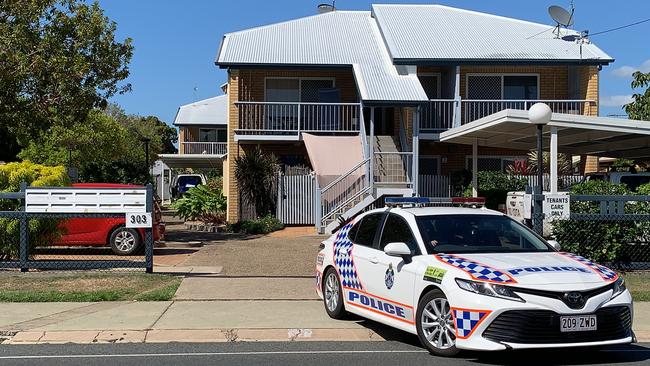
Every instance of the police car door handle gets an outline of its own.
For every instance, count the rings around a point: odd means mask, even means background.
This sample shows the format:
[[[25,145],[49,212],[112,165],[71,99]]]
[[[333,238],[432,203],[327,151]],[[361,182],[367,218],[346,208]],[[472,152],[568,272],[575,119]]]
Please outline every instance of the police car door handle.
[[[375,257],[373,257],[369,259],[371,263],[376,264],[378,263],[378,259]]]

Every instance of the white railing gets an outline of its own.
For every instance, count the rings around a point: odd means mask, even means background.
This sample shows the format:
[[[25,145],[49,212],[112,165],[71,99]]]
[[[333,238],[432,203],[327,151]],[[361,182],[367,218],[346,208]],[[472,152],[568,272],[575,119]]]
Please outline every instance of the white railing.
[[[462,100],[461,103],[462,124],[468,123],[501,111],[507,109],[527,110],[533,105],[540,102],[548,105],[554,113],[558,113],[582,115],[596,115],[596,105],[594,101],[586,100]]]
[[[374,152],[374,162],[373,166],[374,172],[373,176],[375,184],[388,185],[394,185],[412,187],[412,181],[410,174],[412,164],[413,154],[412,152]]]
[[[181,154],[204,154],[221,155],[226,154],[227,150],[227,142],[181,142]]]
[[[576,184],[580,183],[584,180],[584,176],[580,175],[558,175],[558,189],[562,190],[566,190]],[[535,173],[532,175],[512,175],[516,178],[522,179],[526,179],[529,186],[533,187],[537,187],[538,177]],[[542,184],[543,190],[547,191],[550,190],[550,177],[548,174],[544,174]]]
[[[429,100],[422,110],[421,116],[420,131],[427,133],[433,133],[442,132],[454,127],[454,118],[457,107],[457,101],[452,99],[436,99],[434,100]]]
[[[238,109],[239,128],[234,132],[245,135],[297,135],[301,132],[359,132],[362,112],[360,103],[308,103],[286,102],[258,102],[240,101],[235,103]]]
[[[363,199],[365,194],[370,188],[369,176],[367,175],[370,159],[364,159],[344,174],[335,179],[320,190],[321,210],[321,224],[324,226],[326,222],[330,221],[335,218],[336,214],[341,213],[352,204]]]

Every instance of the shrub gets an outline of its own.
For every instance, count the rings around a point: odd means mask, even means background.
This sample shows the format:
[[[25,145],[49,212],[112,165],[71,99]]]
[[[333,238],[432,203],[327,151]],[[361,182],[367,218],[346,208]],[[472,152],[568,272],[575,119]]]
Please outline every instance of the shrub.
[[[607,262],[619,261],[623,259],[620,255],[623,244],[637,240],[636,223],[631,221],[566,220],[555,220],[553,224],[553,235],[566,251],[573,252],[596,261]],[[571,189],[571,194],[584,195],[627,195],[632,194],[624,184],[614,184],[604,181],[594,180],[575,185]],[[599,214],[600,207],[598,202],[572,202],[571,207],[572,213],[581,214]],[[627,208],[634,209],[634,204],[628,204]]]
[[[235,232],[250,234],[266,234],[283,229],[285,227],[280,220],[275,217],[271,215],[267,215],[261,218],[253,220],[248,220],[240,222],[233,224],[229,226],[230,231]]]
[[[478,174],[478,196],[486,198],[486,207],[493,209],[497,209],[499,204],[505,204],[507,197],[507,193],[510,191],[519,191],[524,190],[527,183],[527,180],[523,178],[517,178],[508,174],[496,171],[480,171]],[[471,185],[465,189],[464,194],[466,196],[472,196],[472,189]]]
[[[185,220],[199,220],[207,223],[218,224],[223,224],[225,220],[226,199],[222,192],[221,187],[215,184],[210,184],[206,185],[201,185],[191,188],[179,199],[174,202],[171,207],[176,210],[176,215]]]
[[[65,186],[69,181],[64,167],[60,166],[52,167],[36,164],[26,161],[0,165],[0,191],[7,192],[14,192],[19,190],[22,181],[32,186]],[[0,218],[0,260],[14,259],[18,257],[19,251],[20,224],[18,219]],[[56,239],[61,233],[58,227],[58,220],[52,219],[31,219],[29,223],[29,240],[30,246],[45,245]],[[14,211],[20,209],[20,204],[18,200],[0,200],[0,211]]]
[[[256,213],[258,217],[270,214],[275,211],[275,183],[276,175],[279,170],[279,166],[277,160],[273,154],[264,153],[259,146],[252,150],[245,152],[244,155],[236,157],[234,161],[235,165],[235,177],[243,199],[254,206]]]

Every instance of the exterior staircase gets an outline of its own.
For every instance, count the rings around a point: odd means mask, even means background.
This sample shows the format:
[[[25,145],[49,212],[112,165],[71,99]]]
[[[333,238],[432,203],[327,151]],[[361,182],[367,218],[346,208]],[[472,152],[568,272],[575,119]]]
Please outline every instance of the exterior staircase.
[[[320,232],[330,233],[340,226],[340,219],[346,220],[362,212],[383,196],[410,196],[413,190],[408,176],[412,155],[402,152],[398,139],[392,136],[375,136],[372,141],[368,141],[368,145],[373,146],[373,153],[350,170],[325,187],[320,190],[322,210]],[[374,164],[370,164],[372,158]],[[370,173],[371,166],[373,175]]]

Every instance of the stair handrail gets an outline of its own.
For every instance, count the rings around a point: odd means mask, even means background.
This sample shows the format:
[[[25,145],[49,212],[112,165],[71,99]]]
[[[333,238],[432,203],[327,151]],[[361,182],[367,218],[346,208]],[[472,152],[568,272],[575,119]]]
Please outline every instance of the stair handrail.
[[[361,166],[370,161],[370,158],[366,158],[361,161],[348,171],[337,178],[332,182],[325,187],[321,189],[321,193],[326,191],[330,189],[333,186],[337,184],[337,183],[351,175],[352,173],[361,167]]]

